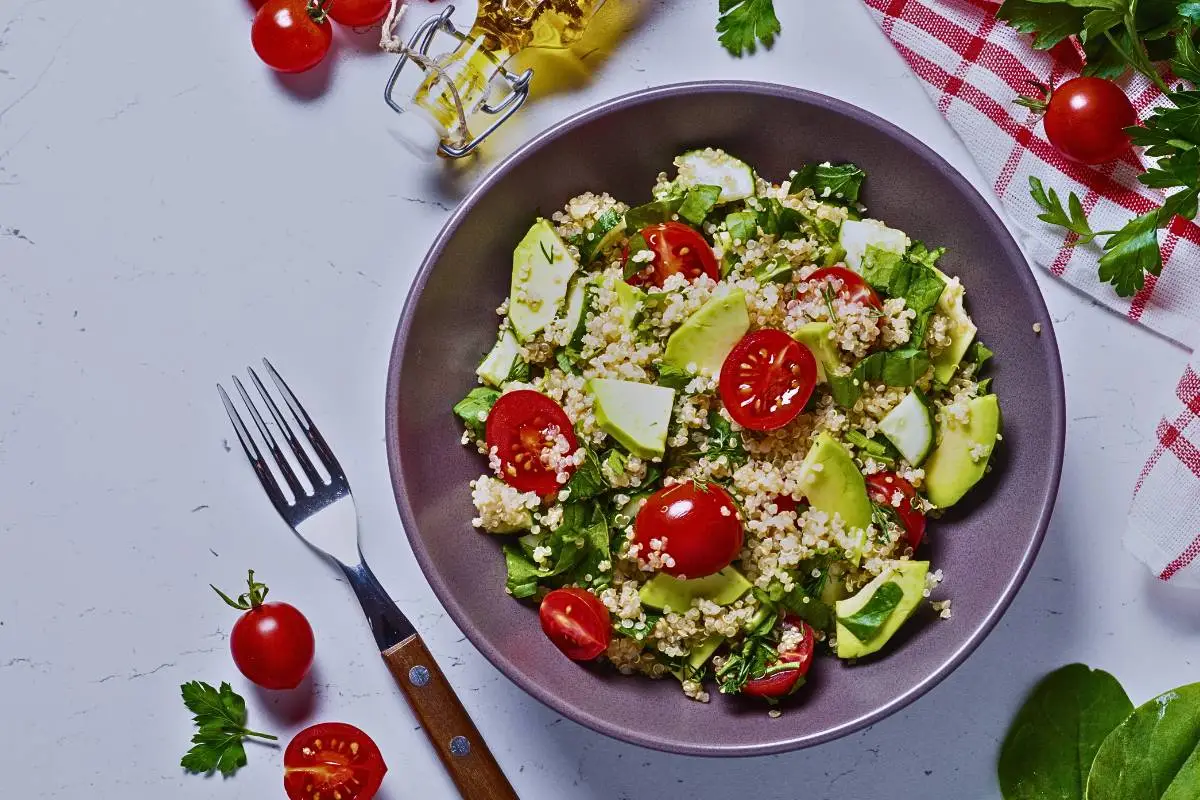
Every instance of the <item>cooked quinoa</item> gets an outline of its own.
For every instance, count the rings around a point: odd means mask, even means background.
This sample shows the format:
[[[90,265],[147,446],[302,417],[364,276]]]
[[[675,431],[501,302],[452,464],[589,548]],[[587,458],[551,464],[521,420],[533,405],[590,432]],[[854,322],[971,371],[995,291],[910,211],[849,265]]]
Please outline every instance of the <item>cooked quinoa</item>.
[[[605,193],[583,193],[552,214],[538,241],[545,265],[563,258],[574,264],[567,293],[554,283],[556,314],[531,331],[526,317],[543,316],[546,302],[517,250],[513,296],[498,307],[500,340],[480,369],[481,385],[454,409],[466,425],[462,443],[479,451],[484,471],[470,486],[476,529],[506,536],[507,593],[535,602],[555,588],[578,587],[594,595],[608,612],[612,634],[602,655],[621,673],[678,678],[686,696],[707,703],[712,685],[729,694],[787,669],[790,655],[821,642],[845,659],[871,654],[924,599],[937,592],[943,573],[916,558],[934,497],[961,494],[946,478],[949,436],[978,428],[992,392],[979,373],[990,352],[978,342],[962,304],[963,285],[934,266],[940,254],[868,217],[858,198],[864,174],[851,165],[816,164],[775,184],[748,171],[732,173],[743,196],[725,200],[726,187],[703,182],[746,166],[720,151],[708,150],[676,159],[677,173],[659,175],[650,204],[633,207]],[[771,328],[793,337],[821,365],[810,398],[788,423],[767,431],[740,424],[723,401],[725,364],[671,363],[670,342],[696,316],[731,303],[739,312],[744,298],[745,335]],[[719,513],[741,529],[742,544],[729,567],[746,583],[736,597],[690,596],[685,608],[647,603],[649,583],[693,584],[698,575],[661,578],[677,567],[670,536],[637,541],[638,516],[651,494],[686,485],[718,488],[734,502]],[[572,430],[545,422],[536,450],[520,463],[506,460],[489,427],[491,409],[504,394],[533,391],[558,404]],[[606,382],[671,390],[660,452],[629,445],[596,387]],[[685,224],[702,236],[718,267],[716,273],[667,272],[641,221],[657,212],[660,224]],[[855,524],[811,489],[844,473],[870,512]],[[984,471],[999,434],[968,443],[964,461]],[[937,433],[914,458],[908,447],[909,413]],[[519,469],[546,475],[546,489],[521,491]],[[820,459],[814,448],[845,453],[849,467]],[[933,616],[950,619],[950,599],[932,600]]]

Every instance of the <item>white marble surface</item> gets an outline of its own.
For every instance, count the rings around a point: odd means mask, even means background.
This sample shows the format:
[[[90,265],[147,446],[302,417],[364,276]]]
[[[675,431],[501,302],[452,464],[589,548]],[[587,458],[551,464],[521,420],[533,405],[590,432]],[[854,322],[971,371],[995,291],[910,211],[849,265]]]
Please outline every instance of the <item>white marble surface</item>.
[[[999,628],[951,678],[905,711],[848,739],[791,755],[734,761],[673,757],[612,741],[564,720],[526,696],[489,665],[448,620],[423,579],[402,535],[385,468],[382,392],[393,327],[418,261],[459,194],[486,163],[451,180],[397,146],[379,93],[392,60],[372,51],[372,38],[339,34],[330,69],[296,80],[280,80],[260,66],[249,46],[246,0],[197,3],[0,0],[0,667],[0,793],[15,798],[280,798],[280,753],[251,745],[249,766],[230,781],[185,776],[176,766],[191,731],[177,688],[186,679],[229,680],[250,699],[253,723],[287,736],[313,719],[342,719],[369,730],[392,766],[381,798],[450,798],[452,789],[381,663],[346,586],[291,538],[234,450],[213,383],[263,354],[269,354],[297,387],[352,474],[368,553],[388,588],[421,628],[523,798],[757,797],[761,798],[998,797],[992,772],[998,741],[1026,689],[1047,670],[1076,659],[1114,671],[1137,701],[1195,677],[1200,655],[1200,611],[1195,596],[1158,585],[1117,544],[1130,488],[1149,445],[1160,397],[1172,387],[1186,354],[1039,275],[1059,334],[1068,385],[1069,447],[1057,511],[1037,565]],[[823,91],[874,111],[917,134],[978,183],[968,155],[854,0],[780,0],[784,34],[774,51],[738,61],[720,51],[712,31],[715,1],[646,4],[639,26],[577,88],[531,104],[488,156],[491,162],[522,138],[601,99],[645,86],[706,77],[766,79]],[[236,586],[247,567],[257,568],[279,598],[296,602],[314,623],[320,643],[313,692],[303,702],[262,696],[239,677],[228,656],[227,636],[234,618],[206,585]]]

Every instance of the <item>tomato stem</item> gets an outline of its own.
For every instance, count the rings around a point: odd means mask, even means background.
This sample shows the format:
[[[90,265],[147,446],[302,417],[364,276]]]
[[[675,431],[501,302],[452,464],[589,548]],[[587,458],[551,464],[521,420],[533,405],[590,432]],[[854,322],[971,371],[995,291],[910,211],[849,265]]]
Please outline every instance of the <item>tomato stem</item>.
[[[306,10],[313,22],[319,25],[324,23],[328,16],[329,9],[332,7],[334,0],[309,0]]]
[[[211,588],[230,606],[238,610],[245,611],[260,607],[268,593],[269,589],[266,584],[254,580],[254,570],[249,570],[247,579],[248,591],[242,594],[235,600],[211,583]]]

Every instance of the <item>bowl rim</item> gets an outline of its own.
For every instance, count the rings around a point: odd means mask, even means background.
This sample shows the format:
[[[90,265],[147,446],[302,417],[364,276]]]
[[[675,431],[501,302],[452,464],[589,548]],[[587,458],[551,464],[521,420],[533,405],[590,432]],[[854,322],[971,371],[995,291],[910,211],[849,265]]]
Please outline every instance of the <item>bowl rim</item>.
[[[494,667],[530,695],[569,719],[616,739],[660,751],[697,756],[752,756],[782,753],[838,739],[880,721],[914,702],[951,674],[989,635],[1010,605],[1030,571],[1046,535],[1061,480],[1065,446],[1065,387],[1057,341],[1045,302],[1031,269],[1019,271],[1020,288],[1033,298],[1043,321],[1042,331],[1051,378],[1051,478],[1038,501],[1039,509],[1036,530],[1000,597],[976,629],[939,666],[911,688],[876,709],[824,731],[759,745],[692,744],[661,741],[581,710],[548,691],[520,671],[500,650],[485,639],[435,568],[419,536],[401,472],[398,441],[398,394],[407,340],[411,330],[415,307],[449,239],[482,197],[512,169],[534,155],[549,142],[614,111],[684,95],[741,92],[797,101],[850,117],[877,130],[910,149],[951,181],[991,230],[1007,258],[1029,265],[1013,236],[985,198],[961,173],[923,142],[887,120],[847,102],[812,91],[775,83],[735,80],[704,80],[664,85],[623,94],[576,113],[542,131],[497,164],[458,204],[439,232],[421,264],[404,303],[391,350],[385,404],[385,434],[390,478],[404,529],[419,566],[439,601],[469,640]]]

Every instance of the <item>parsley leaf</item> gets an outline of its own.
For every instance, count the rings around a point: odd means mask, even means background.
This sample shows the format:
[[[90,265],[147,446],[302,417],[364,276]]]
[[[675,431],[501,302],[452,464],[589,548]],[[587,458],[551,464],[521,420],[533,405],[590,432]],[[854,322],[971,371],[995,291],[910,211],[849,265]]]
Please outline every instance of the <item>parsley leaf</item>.
[[[247,715],[244,699],[235,693],[229,683],[222,683],[218,689],[206,683],[193,681],[181,685],[181,695],[186,706],[194,715],[193,721],[199,728],[192,738],[193,747],[181,758],[181,765],[187,772],[209,774],[218,770],[225,776],[231,775],[247,763],[243,739],[250,736],[275,741],[277,736],[249,730],[245,726]]]
[[[1158,208],[1132,220],[1108,239],[1104,246],[1106,253],[1099,259],[1099,278],[1112,284],[1119,296],[1129,296],[1141,289],[1147,272],[1158,275],[1162,267],[1162,258],[1157,235],[1160,213]]]
[[[709,436],[701,444],[690,440],[688,445],[672,454],[672,462],[677,464],[697,460],[704,457],[714,462],[722,456],[726,458],[731,470],[745,463],[748,457],[741,436],[732,429],[731,423],[722,416],[719,411],[713,410],[708,415]]]
[[[716,25],[716,31],[720,34],[719,41],[732,55],[740,57],[746,50],[753,54],[759,41],[768,49],[774,44],[775,35],[781,32],[781,25],[775,13],[773,0],[719,0],[720,17]]]
[[[584,461],[574,473],[566,487],[569,491],[570,500],[587,500],[593,498],[607,490],[609,486],[603,475],[600,459],[593,449],[584,445],[585,456]]]
[[[1081,202],[1076,193],[1070,192],[1068,200],[1070,211],[1065,210],[1056,190],[1052,188],[1047,191],[1039,179],[1031,175],[1029,181],[1032,199],[1045,211],[1037,218],[1049,224],[1065,227],[1077,235],[1081,244],[1089,242],[1098,234],[1092,230],[1086,218]]]
[[[717,204],[721,191],[720,186],[706,185],[699,185],[689,189],[678,209],[678,215],[687,222],[695,226],[701,226],[709,214]]]
[[[837,165],[827,164],[805,165],[791,178],[790,190],[794,195],[799,189],[812,188],[817,199],[832,203],[847,205],[858,202],[863,184],[867,174],[855,164],[848,163]]]
[[[1006,0],[997,12],[997,18],[1006,22],[1012,27],[1023,33],[1034,34],[1033,46],[1037,49],[1050,49],[1071,35],[1079,33],[1083,27],[1086,9],[1075,7],[1064,2],[1046,2],[1046,0]]]

